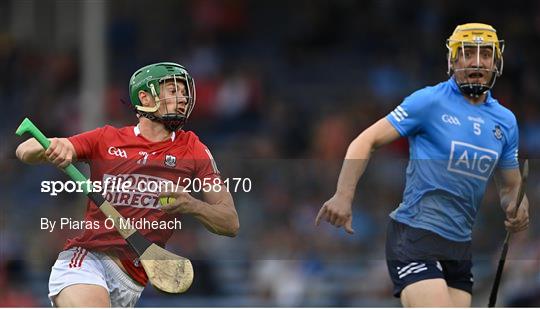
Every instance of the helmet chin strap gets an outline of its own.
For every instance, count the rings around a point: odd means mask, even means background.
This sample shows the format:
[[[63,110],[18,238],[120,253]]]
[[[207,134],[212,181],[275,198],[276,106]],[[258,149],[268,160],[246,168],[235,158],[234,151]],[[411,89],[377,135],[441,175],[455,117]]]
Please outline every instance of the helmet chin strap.
[[[156,120],[162,123],[163,123],[166,129],[172,132],[176,131],[182,128],[186,122],[187,120],[185,116],[184,115],[176,114],[167,114],[160,117]]]
[[[463,84],[459,84],[459,87],[462,92],[463,93],[470,97],[477,98],[486,93],[490,88],[484,85],[480,84],[461,83]]]
[[[144,117],[150,120],[162,123],[168,131],[174,132],[182,128],[185,124],[187,120],[184,115],[176,114],[167,114],[162,116],[158,116],[153,113],[141,111],[139,110],[136,112],[142,117]]]
[[[490,82],[486,84],[478,83],[474,83],[462,82],[460,83],[456,78],[456,82],[458,82],[458,85],[463,94],[464,94],[470,97],[477,98],[487,93],[494,85],[497,77],[497,73],[493,71],[493,75]]]

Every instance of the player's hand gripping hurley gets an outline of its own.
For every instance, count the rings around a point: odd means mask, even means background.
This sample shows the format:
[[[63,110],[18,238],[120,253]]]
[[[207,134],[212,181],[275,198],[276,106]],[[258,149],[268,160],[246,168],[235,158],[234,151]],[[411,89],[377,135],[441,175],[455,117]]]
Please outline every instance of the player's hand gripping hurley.
[[[115,227],[119,233],[139,256],[140,261],[148,276],[149,280],[155,288],[164,292],[171,293],[181,293],[186,291],[192,283],[193,279],[193,268],[190,261],[183,257],[174,254],[147,240],[138,230],[131,228],[121,228],[119,222],[124,219],[120,213],[99,193],[88,190],[86,186],[81,186],[84,192],[98,207],[105,215],[113,219]],[[46,150],[51,143],[36,126],[26,117],[16,131],[16,135],[21,135],[27,132],[33,136]],[[87,178],[72,164],[62,169],[72,180],[82,182],[87,182]]]
[[[496,303],[498,290],[504,267],[508,250],[508,246],[510,238],[511,233],[507,231],[500,259],[498,265],[496,274],[490,294],[488,307],[494,307]],[[529,170],[528,160],[525,160],[521,179],[521,183],[519,187],[518,194],[516,201],[516,206],[514,212],[514,216],[516,215],[519,207],[524,197]]]

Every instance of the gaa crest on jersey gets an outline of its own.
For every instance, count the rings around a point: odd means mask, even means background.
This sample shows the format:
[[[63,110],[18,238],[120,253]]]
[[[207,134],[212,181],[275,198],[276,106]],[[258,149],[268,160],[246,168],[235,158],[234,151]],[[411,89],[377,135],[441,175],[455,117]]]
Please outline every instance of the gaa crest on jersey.
[[[108,148],[108,154],[110,155],[119,157],[123,158],[127,158],[127,152],[124,150],[123,149],[112,146]]]
[[[503,137],[503,133],[501,127],[498,125],[497,124],[493,130],[494,135],[497,140],[501,140]]]
[[[166,164],[164,165],[171,167],[175,167],[176,165],[176,157],[172,155],[166,155],[164,163]]]

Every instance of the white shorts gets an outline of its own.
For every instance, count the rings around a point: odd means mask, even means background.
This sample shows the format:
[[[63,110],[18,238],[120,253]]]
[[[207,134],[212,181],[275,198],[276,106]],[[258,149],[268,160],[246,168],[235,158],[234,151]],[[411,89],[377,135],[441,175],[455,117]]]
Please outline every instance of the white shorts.
[[[74,284],[90,284],[102,286],[109,292],[111,307],[134,307],[142,292],[144,287],[132,279],[107,255],[99,252],[89,251],[79,247],[75,247],[60,253],[52,269],[49,281],[49,298],[54,307],[53,300],[64,288]]]

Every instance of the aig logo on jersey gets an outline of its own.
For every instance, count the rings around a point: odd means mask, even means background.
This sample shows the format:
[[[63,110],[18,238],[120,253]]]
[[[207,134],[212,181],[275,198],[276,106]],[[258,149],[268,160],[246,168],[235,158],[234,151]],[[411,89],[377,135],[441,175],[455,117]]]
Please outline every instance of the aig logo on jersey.
[[[171,167],[175,167],[176,165],[176,157],[172,155],[166,155],[164,163],[166,164],[164,165]]]
[[[447,169],[452,172],[469,176],[487,181],[496,165],[498,158],[498,153],[493,150],[480,147],[463,142],[453,141],[452,140],[450,157]]]
[[[441,117],[441,118],[443,122],[458,126],[461,126],[461,124],[459,120],[456,116],[452,116],[447,114],[443,114]]]

